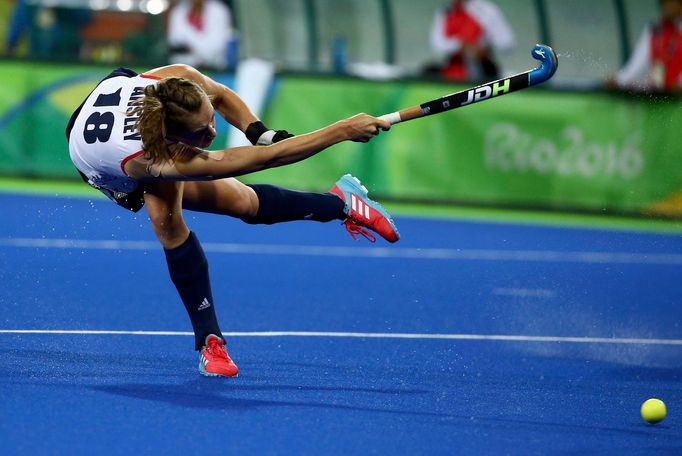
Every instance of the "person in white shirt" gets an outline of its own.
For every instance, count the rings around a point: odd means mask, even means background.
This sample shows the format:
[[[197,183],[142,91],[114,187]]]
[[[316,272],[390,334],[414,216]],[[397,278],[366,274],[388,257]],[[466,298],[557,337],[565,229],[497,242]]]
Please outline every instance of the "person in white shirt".
[[[184,0],[172,9],[170,13],[168,28],[168,42],[170,50],[170,55],[169,59],[171,63],[182,63],[197,67],[202,67],[221,70],[227,68],[228,58],[228,44],[233,35],[231,12],[227,6],[221,0]]]
[[[455,81],[494,79],[498,78],[500,72],[492,54],[510,50],[516,44],[513,30],[500,10],[495,4],[485,0],[454,0],[449,7],[436,12],[431,29],[431,43],[432,49],[448,60],[440,71],[442,78]]]

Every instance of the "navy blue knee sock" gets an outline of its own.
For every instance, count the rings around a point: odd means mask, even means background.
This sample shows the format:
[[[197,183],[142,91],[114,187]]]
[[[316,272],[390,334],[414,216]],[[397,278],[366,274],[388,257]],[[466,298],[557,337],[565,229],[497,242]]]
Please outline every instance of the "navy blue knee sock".
[[[299,220],[312,220],[322,222],[326,222],[337,219],[342,220],[346,218],[343,201],[336,195],[329,193],[316,193],[296,191],[271,185],[259,185],[249,185],[257,194],[259,201],[259,210],[255,217],[243,218],[245,222],[252,224],[271,224]]]
[[[195,347],[198,351],[205,343],[206,337],[210,334],[214,334],[222,338],[215,313],[208,269],[208,263],[201,246],[195,234],[191,231],[188,239],[178,247],[169,250],[164,249],[171,279],[176,287],[190,318],[195,335]]]

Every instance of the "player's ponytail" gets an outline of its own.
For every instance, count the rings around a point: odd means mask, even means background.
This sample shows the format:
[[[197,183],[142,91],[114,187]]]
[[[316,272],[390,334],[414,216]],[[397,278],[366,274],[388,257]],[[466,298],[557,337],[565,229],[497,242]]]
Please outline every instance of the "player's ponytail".
[[[201,108],[203,99],[206,95],[202,88],[192,81],[182,78],[173,77],[161,81],[157,84],[147,86],[144,91],[145,95],[140,106],[136,110],[140,115],[136,125],[142,139],[145,157],[153,163],[157,163],[173,159],[173,154],[168,147],[167,132],[180,131],[185,128],[186,119]]]

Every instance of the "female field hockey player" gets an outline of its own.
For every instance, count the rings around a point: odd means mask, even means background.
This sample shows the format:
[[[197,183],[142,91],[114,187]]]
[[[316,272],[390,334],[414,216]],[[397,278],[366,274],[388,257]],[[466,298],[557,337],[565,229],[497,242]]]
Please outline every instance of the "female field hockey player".
[[[266,128],[235,93],[191,67],[184,65],[171,65],[140,74],[121,67],[102,80],[72,116],[66,130],[71,159],[85,181],[125,208],[136,212],[145,206],[153,229],[164,250],[170,276],[187,310],[195,335],[195,348],[200,351],[199,370],[203,375],[233,377],[239,370],[227,353],[214,308],[206,257],[196,235],[188,228],[183,218],[183,209],[233,216],[251,224],[270,224],[303,219],[324,222],[341,219],[354,239],[359,233],[374,242],[373,230],[389,242],[398,241],[399,234],[388,213],[377,203],[368,198],[367,191],[353,176],[345,175],[326,193],[306,193],[269,185],[245,185],[233,177],[301,161],[337,143],[347,140],[365,142],[391,126],[387,121],[364,114],[359,114],[308,134],[294,136],[283,130],[276,131]],[[244,133],[254,146],[238,147],[215,151],[206,151],[216,136],[215,112]]]

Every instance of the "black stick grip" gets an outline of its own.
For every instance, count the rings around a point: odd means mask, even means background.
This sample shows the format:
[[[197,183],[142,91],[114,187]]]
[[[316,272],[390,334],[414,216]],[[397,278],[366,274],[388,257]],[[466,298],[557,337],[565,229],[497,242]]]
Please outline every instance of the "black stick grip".
[[[483,84],[473,88],[451,94],[435,100],[430,101],[420,105],[424,116],[443,112],[472,104],[509,93],[524,89],[529,86],[529,71],[512,77]]]

